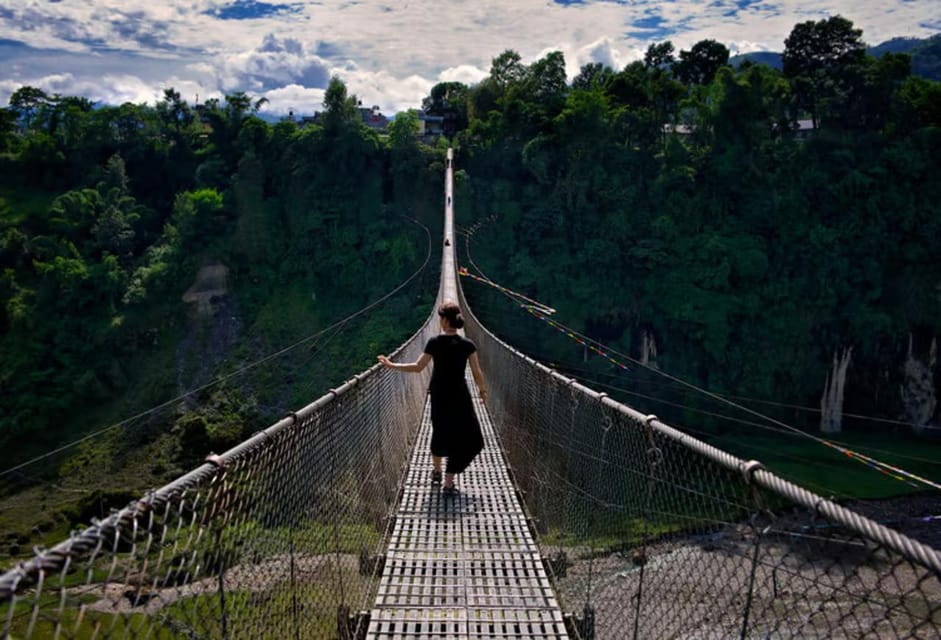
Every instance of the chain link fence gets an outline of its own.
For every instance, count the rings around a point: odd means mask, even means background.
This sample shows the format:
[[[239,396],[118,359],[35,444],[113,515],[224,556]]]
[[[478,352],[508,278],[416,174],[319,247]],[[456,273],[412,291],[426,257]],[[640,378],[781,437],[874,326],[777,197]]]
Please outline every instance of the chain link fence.
[[[402,376],[376,365],[309,405],[161,489],[151,493],[48,550],[37,549],[35,557],[0,577],[0,622],[4,638],[167,638],[351,638],[365,630],[365,623],[349,613],[370,608],[376,592],[391,514],[423,410],[429,369],[422,375]],[[399,359],[416,359],[435,327],[429,322],[394,354]]]
[[[741,460],[565,378],[508,347],[469,317],[467,333],[477,344],[491,392],[488,407],[549,564],[564,609],[572,614],[572,634],[584,638],[935,638],[941,636],[941,553],[769,473],[757,462]]]

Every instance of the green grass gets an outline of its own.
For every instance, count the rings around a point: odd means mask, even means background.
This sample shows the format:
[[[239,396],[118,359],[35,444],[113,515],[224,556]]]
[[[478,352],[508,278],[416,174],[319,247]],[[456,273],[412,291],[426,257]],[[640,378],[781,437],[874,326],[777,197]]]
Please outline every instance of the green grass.
[[[296,627],[302,637],[336,637],[337,609],[344,601],[353,612],[370,603],[375,585],[373,578],[360,575],[355,557],[362,544],[375,549],[380,540],[380,534],[367,525],[345,524],[339,525],[340,557],[335,556],[335,531],[331,523],[309,522],[292,533],[286,528],[264,529],[251,522],[225,530],[221,545],[239,547],[242,553],[233,559],[235,567],[223,577],[224,599],[219,595],[217,575],[210,572],[194,577],[206,587],[201,595],[171,600],[182,593],[171,588],[159,592],[167,598],[164,603],[148,612],[142,608],[150,591],[146,586],[139,591],[129,584],[121,588],[127,598],[143,597],[140,608],[111,613],[87,610],[79,616],[79,607],[99,601],[100,593],[81,593],[71,588],[85,584],[104,584],[113,566],[106,555],[96,562],[90,581],[83,565],[76,563],[71,574],[48,576],[43,593],[37,598],[31,590],[21,594],[12,613],[12,638],[23,637],[29,629],[34,607],[39,614],[31,638],[53,637],[58,628],[75,638],[145,636],[160,638],[187,637],[222,637],[223,616],[230,637],[281,638]],[[111,576],[119,582],[127,575],[144,576],[143,584],[151,584],[156,576],[147,576],[145,567],[164,567],[156,571],[162,575],[167,569],[168,558],[156,547],[146,557],[121,555]],[[290,571],[274,571],[265,564],[269,559],[283,564],[292,536],[301,567],[291,583]],[[216,552],[212,536],[202,538],[201,548],[215,557]],[[246,585],[246,569],[257,567],[259,580]],[[0,606],[0,619],[5,620],[10,612],[8,603]],[[181,540],[193,540],[186,528],[178,534]],[[176,547],[170,539],[163,548]],[[208,567],[205,560],[192,566]],[[202,552],[191,548],[185,554]],[[65,589],[64,605],[60,597]],[[155,561],[162,556],[162,566]]]
[[[60,611],[58,595],[40,598],[38,619],[30,638],[52,638],[59,628],[64,635],[58,636],[79,639],[120,637],[177,638],[223,638],[223,611],[228,637],[278,638],[293,637],[295,628],[303,638],[337,638],[337,611],[341,602],[337,581],[326,576],[322,582],[298,585],[293,591],[288,582],[267,590],[254,592],[240,591],[227,592],[223,600],[215,589],[199,597],[184,598],[151,614],[137,612],[114,614],[87,609],[79,616],[78,600],[70,599]],[[370,585],[354,572],[344,570],[343,581],[346,599],[351,611],[356,611]],[[30,625],[31,602],[22,602],[14,613],[11,638],[25,637]],[[0,615],[6,616],[7,610],[0,606]],[[86,603],[91,599],[82,597]]]
[[[896,479],[842,453],[813,440],[785,435],[728,435],[713,439],[709,443],[745,458],[759,460],[771,471],[825,497],[861,499],[881,499],[906,495],[927,489],[924,485],[914,487],[907,482]],[[846,448],[898,467],[937,483],[941,483],[941,443],[903,434],[861,434],[848,432],[834,435],[833,440],[844,443]]]

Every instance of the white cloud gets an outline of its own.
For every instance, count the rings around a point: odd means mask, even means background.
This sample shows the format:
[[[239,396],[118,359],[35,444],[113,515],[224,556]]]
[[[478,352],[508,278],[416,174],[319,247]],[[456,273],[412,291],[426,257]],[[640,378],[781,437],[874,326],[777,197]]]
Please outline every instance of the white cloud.
[[[460,82],[469,85],[475,84],[485,78],[489,73],[489,69],[484,69],[471,65],[464,64],[448,68],[440,72],[437,78],[439,82]]]
[[[362,101],[364,106],[378,105],[384,112],[392,114],[419,106],[422,98],[429,94],[434,83],[417,75],[400,78],[383,71],[376,72],[360,70],[337,69],[336,73],[345,83],[349,93],[354,94]]]
[[[241,52],[218,55],[216,64],[203,64],[199,67],[205,71],[214,68],[217,72],[220,88],[228,90],[264,91],[289,84],[297,84],[309,87],[324,88],[329,80],[329,71],[326,63],[320,58],[309,51],[302,41],[288,37],[282,38],[270,33],[265,35],[260,46]]]
[[[590,0],[567,6],[549,0],[410,0],[406,3],[338,0],[282,0],[292,9],[245,20],[221,20],[218,11],[232,7],[235,0],[65,0],[57,3],[35,0],[0,0],[0,40],[15,41],[56,52],[16,51],[0,44],[0,54],[6,57],[0,80],[17,82],[71,73],[71,87],[98,96],[143,97],[173,83],[204,95],[237,90],[268,96],[315,96],[329,74],[338,73],[364,101],[392,111],[416,105],[436,81],[455,80],[472,84],[486,75],[493,57],[511,47],[530,63],[549,50],[565,53],[569,78],[586,62],[601,62],[618,69],[641,56],[651,40],[671,39],[678,49],[687,49],[700,39],[714,38],[738,52],[780,48],[795,23],[841,13],[863,29],[866,41],[874,44],[895,36],[927,36],[939,31],[936,0],[860,0],[849,5],[845,0],[770,0],[739,9],[733,0],[618,1]],[[251,8],[251,0],[244,0],[239,9]]]
[[[310,88],[295,84],[292,84],[265,92],[264,96],[270,102],[262,107],[262,111],[277,114],[285,114],[292,112],[297,115],[306,115],[322,110],[323,101],[325,90],[320,88]]]
[[[0,96],[5,102],[9,100],[10,94],[24,84],[37,87],[49,94],[76,95],[84,96],[94,101],[110,104],[137,103],[153,103],[162,91],[132,75],[107,75],[97,79],[77,78],[72,73],[63,73],[34,78],[25,83],[7,80],[0,81]]]

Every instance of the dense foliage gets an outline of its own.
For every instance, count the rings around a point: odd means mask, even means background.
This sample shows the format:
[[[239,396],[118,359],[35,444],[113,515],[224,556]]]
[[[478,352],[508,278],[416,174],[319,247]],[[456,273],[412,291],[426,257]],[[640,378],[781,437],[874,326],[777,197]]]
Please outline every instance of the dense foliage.
[[[403,215],[439,222],[441,154],[415,142],[415,118],[399,119],[385,139],[363,125],[354,96],[335,78],[327,93],[324,112],[316,124],[302,127],[290,120],[271,125],[257,116],[258,103],[241,93],[194,107],[169,88],[158,105],[95,106],[85,98],[48,95],[32,86],[19,89],[1,113],[0,249],[0,446],[16,454],[4,457],[4,466],[195,388],[321,329],[393,288],[421,265],[429,248],[426,233]],[[373,359],[376,352],[394,347],[415,329],[427,310],[415,305],[418,289],[414,287],[332,345],[331,368],[313,357],[312,346],[259,372],[239,378],[150,420],[149,433],[177,430],[185,463],[236,442],[245,431],[261,428],[251,415],[281,416]],[[228,293],[213,301],[210,317],[180,299],[206,264],[228,268]],[[432,274],[424,279],[426,293],[435,287]]]
[[[726,66],[729,50],[710,40],[676,54],[669,41],[651,46],[645,59],[617,71],[598,64],[585,66],[570,87],[566,85],[561,54],[553,53],[527,66],[511,50],[494,59],[490,75],[474,87],[450,89],[467,100],[468,127],[459,135],[462,182],[458,197],[468,226],[495,216],[470,242],[472,256],[490,276],[558,309],[560,321],[638,358],[652,337],[661,367],[717,391],[817,406],[835,354],[853,348],[846,394],[850,410],[906,420],[900,389],[907,352],[934,369],[930,346],[941,329],[941,263],[937,251],[941,220],[941,84],[912,76],[908,55],[888,53],[877,59],[867,55],[861,33],[845,18],[797,24],[786,42],[783,73],[765,65]],[[481,290],[472,288],[484,318],[517,344],[534,344],[525,314],[485,313],[492,304]],[[581,349],[564,340],[557,348],[542,346],[542,357],[571,362]]]
[[[556,307],[563,322],[598,340],[714,390],[816,406],[834,357],[852,348],[847,407],[860,412],[905,419],[903,363],[910,355],[936,375],[932,344],[941,329],[941,264],[936,249],[941,227],[941,84],[913,75],[910,56],[891,51],[874,59],[849,21],[838,17],[797,25],[787,39],[782,71],[754,62],[730,68],[728,48],[710,39],[678,52],[669,41],[652,45],[643,59],[618,70],[590,63],[569,83],[562,54],[555,51],[527,66],[513,50],[495,57],[489,76],[477,84],[439,83],[421,105],[441,117],[458,150],[456,203],[461,227],[484,226],[468,241],[474,259],[494,278]],[[241,93],[190,106],[171,88],[156,105],[104,106],[23,86],[0,112],[0,437],[8,465],[215,380],[315,332],[388,290],[418,268],[425,256],[426,234],[401,215],[440,225],[442,152],[419,144],[415,113],[399,114],[383,137],[362,125],[355,98],[334,78],[317,124],[268,123],[257,116],[260,103]],[[29,491],[0,509],[0,530],[18,528],[10,554],[29,541],[36,508],[48,514],[35,530],[60,533],[182,470],[311,398],[404,339],[425,316],[437,278],[427,273],[423,281],[343,333],[332,332],[269,366],[231,377],[124,429],[109,433],[55,464],[79,495],[56,492],[57,505]],[[603,373],[608,365],[562,339],[553,344],[544,326],[467,285],[476,312],[509,340],[540,357]],[[210,302],[210,316],[180,300],[208,264],[228,268],[227,293]]]

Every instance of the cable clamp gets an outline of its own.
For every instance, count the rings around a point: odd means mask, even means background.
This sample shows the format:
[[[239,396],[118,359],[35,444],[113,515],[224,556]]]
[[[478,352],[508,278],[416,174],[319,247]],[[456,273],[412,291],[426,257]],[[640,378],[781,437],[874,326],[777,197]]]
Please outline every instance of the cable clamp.
[[[292,411],[286,413],[284,417],[287,418],[291,418],[292,422],[292,424],[296,424],[298,421],[298,416],[296,412]],[[268,434],[264,431],[260,431],[256,433],[265,433],[266,436]]]
[[[754,460],[750,460],[741,465],[741,472],[746,483],[751,486],[754,473],[758,470],[766,470],[766,467],[761,462]]]
[[[224,458],[220,455],[213,453],[211,453],[205,457],[205,462],[212,464],[218,469],[226,469],[227,464]]]
[[[652,425],[653,421],[660,419],[654,414],[648,414],[643,420],[646,436],[651,449],[657,449]],[[662,453],[660,457],[662,460]]]

